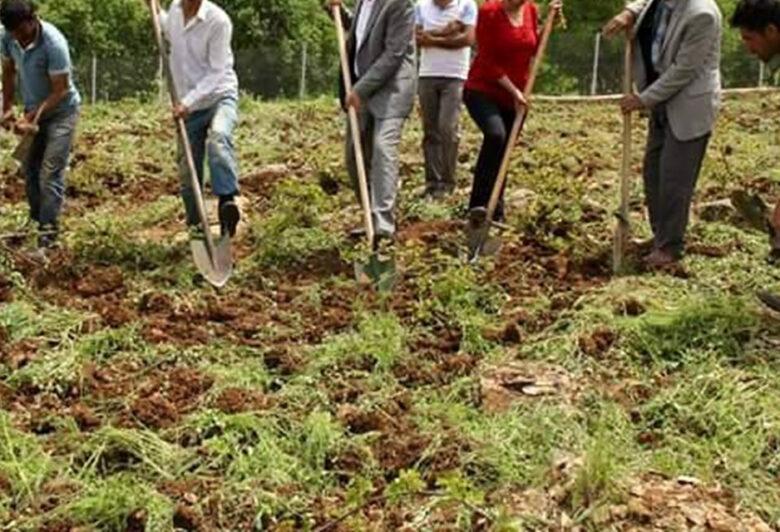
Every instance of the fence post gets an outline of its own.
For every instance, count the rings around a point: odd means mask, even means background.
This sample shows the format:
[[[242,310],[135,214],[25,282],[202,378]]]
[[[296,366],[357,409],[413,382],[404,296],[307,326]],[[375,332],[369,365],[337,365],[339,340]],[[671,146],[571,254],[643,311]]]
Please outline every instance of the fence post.
[[[91,69],[91,104],[95,106],[97,99],[97,56],[93,52],[92,56]]]
[[[599,64],[600,58],[601,36],[602,38],[601,32],[597,32],[596,35],[594,49],[593,67],[592,78],[591,91],[591,95],[596,95],[598,90],[598,84]]]
[[[164,73],[163,58],[160,54],[158,61],[158,95],[159,103],[163,105],[165,98],[165,92]]]
[[[305,41],[303,44],[301,62],[301,71],[299,91],[299,98],[304,99],[306,94],[307,68],[308,57],[307,50],[307,44]]]
[[[758,87],[763,87],[765,84],[765,63],[762,61],[760,61],[759,68],[759,76]]]

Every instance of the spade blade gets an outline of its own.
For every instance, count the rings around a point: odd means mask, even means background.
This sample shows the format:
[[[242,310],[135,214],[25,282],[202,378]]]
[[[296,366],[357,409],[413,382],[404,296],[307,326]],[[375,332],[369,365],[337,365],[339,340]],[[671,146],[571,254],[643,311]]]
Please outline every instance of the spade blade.
[[[190,245],[195,265],[198,270],[209,283],[217,288],[221,288],[225,286],[232,275],[233,269],[230,240],[226,235],[214,241],[214,257],[210,256],[205,240],[197,239],[191,240]]]

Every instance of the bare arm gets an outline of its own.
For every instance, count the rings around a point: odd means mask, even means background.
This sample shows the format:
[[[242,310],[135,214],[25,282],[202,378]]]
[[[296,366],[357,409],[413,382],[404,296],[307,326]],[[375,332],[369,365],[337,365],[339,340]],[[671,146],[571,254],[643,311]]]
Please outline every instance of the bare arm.
[[[432,47],[436,47],[448,49],[458,49],[473,46],[476,41],[476,31],[474,26],[463,26],[462,30],[441,35],[433,32],[428,33],[424,41],[427,46]]]
[[[47,113],[56,108],[59,104],[67,95],[69,86],[69,74],[58,74],[56,75],[50,75],[51,91],[49,95],[40,106],[40,107],[27,115],[27,121],[33,121],[35,116],[43,116]]]

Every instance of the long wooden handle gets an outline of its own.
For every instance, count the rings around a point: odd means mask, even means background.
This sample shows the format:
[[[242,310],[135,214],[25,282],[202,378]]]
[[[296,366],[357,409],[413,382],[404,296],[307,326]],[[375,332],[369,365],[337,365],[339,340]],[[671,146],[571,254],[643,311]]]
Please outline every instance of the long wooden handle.
[[[216,270],[216,259],[215,248],[209,225],[195,163],[184,120],[179,118],[175,120],[180,141],[183,148],[190,178],[190,185],[192,189],[197,210],[205,236],[206,247],[212,264]],[[159,19],[160,11],[158,0],[150,0],[154,32],[162,61],[164,75],[168,86],[171,103],[175,108],[180,102],[170,68],[170,60]]]
[[[368,189],[365,161],[357,112],[354,107],[348,105],[347,110],[357,170],[359,192],[364,216],[364,222],[368,243],[373,244],[375,232]],[[352,90],[351,72],[346,45],[345,34],[341,16],[341,9],[339,5],[332,5],[332,12],[336,27],[342,74],[346,95],[350,94]]]
[[[622,270],[625,251],[625,246],[629,231],[629,218],[631,155],[632,113],[623,113],[622,155],[620,177],[620,202],[615,233],[613,255],[614,272],[618,273]],[[633,52],[632,39],[630,36],[626,41],[624,57],[624,67],[623,90],[624,95],[628,96],[633,93],[633,81],[632,77],[633,61]]]
[[[507,175],[513,150],[526,119],[529,108],[525,107],[516,115],[503,157],[497,178],[492,191],[487,210],[487,222],[491,223],[496,210]],[[559,9],[557,7],[551,9],[547,16],[536,55],[532,64],[531,71],[524,90],[524,95],[529,103],[544,57]]]

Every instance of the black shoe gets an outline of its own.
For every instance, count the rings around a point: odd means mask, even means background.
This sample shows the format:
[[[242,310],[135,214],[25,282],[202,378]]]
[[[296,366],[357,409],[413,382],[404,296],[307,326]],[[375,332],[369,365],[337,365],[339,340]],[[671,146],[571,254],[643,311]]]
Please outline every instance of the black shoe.
[[[780,312],[780,297],[769,292],[764,291],[758,293],[757,296],[762,303],[767,307],[776,312]]]
[[[478,227],[482,226],[485,222],[487,217],[487,209],[484,207],[474,207],[469,210],[468,216],[469,222],[472,227]]]
[[[348,233],[350,239],[356,240],[360,240],[366,236],[366,229],[363,227],[358,227],[356,228],[350,229]]]
[[[229,199],[224,201],[220,201],[219,212],[219,218],[222,236],[229,235],[231,238],[235,236],[237,226],[240,220],[240,212],[237,205],[233,199]]]

